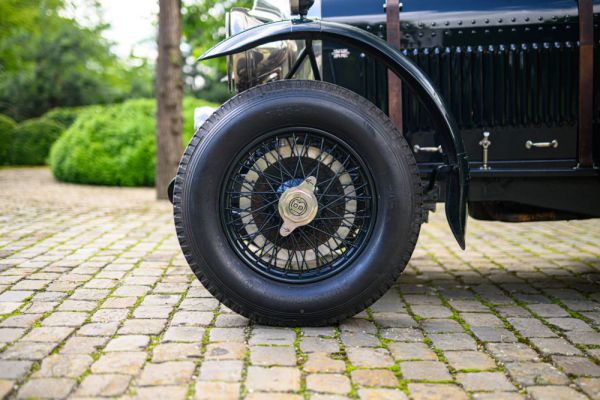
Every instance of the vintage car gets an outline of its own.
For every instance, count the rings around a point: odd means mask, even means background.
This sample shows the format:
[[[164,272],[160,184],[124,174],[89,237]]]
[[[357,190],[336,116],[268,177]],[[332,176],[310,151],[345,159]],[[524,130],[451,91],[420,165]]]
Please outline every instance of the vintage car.
[[[598,166],[600,151],[600,0],[465,0],[453,2],[440,0],[358,0],[255,0],[253,9],[232,9],[227,18],[228,38],[204,54],[200,60],[227,56],[230,86],[239,92],[203,122],[185,151],[171,189],[176,230],[185,258],[203,285],[226,306],[260,323],[280,325],[322,325],[342,320],[368,307],[393,285],[411,257],[422,224],[438,202],[443,202],[450,230],[464,249],[467,213],[474,218],[517,222],[600,217],[600,177]]]

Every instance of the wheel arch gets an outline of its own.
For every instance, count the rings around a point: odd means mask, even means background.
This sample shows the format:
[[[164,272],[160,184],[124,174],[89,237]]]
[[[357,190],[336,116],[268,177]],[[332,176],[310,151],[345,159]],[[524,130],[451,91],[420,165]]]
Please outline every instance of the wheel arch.
[[[454,236],[461,247],[465,249],[466,212],[469,183],[469,170],[463,143],[458,127],[447,105],[431,80],[411,61],[383,40],[372,34],[353,26],[333,22],[306,20],[292,20],[265,24],[246,30],[219,43],[201,56],[199,61],[233,54],[251,49],[260,45],[279,40],[330,40],[356,47],[378,60],[405,82],[421,101],[430,114],[435,127],[436,140],[443,146],[447,165],[447,183],[445,205],[447,219]]]

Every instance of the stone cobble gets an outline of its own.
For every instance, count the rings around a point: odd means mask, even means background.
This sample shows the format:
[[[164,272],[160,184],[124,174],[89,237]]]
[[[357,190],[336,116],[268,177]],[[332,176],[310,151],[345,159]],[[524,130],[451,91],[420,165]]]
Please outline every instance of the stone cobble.
[[[154,201],[152,189],[120,189],[67,185],[54,182],[46,169],[0,169],[0,398],[20,398],[231,399],[267,400],[284,399],[403,399],[600,399],[600,220],[517,224],[470,221],[465,253],[454,243],[442,213],[434,214],[424,228],[411,262],[394,287],[367,310],[338,325],[319,328],[277,328],[255,325],[222,305],[199,284],[183,258],[173,231],[170,204]]]

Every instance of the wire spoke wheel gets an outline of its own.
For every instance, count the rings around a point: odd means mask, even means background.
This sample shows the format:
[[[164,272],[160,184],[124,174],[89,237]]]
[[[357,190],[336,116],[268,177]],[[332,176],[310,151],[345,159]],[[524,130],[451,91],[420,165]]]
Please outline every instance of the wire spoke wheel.
[[[375,216],[375,194],[373,182],[359,156],[346,144],[339,139],[322,131],[304,128],[289,128],[262,137],[242,151],[230,170],[222,192],[221,211],[222,221],[230,243],[247,265],[272,279],[291,282],[305,282],[318,280],[332,275],[349,265],[362,249],[369,236]],[[303,221],[288,234],[283,233],[286,216],[283,210],[289,209],[291,219],[312,211],[312,218]],[[303,197],[296,197],[284,203],[287,191],[300,190],[307,179],[316,181],[310,192]]]
[[[346,89],[321,81],[282,80],[252,88],[234,97],[213,114],[192,138],[182,158],[173,187],[173,203],[175,227],[182,251],[192,270],[207,290],[226,306],[260,324],[295,326],[320,326],[333,324],[364,310],[390,289],[408,263],[419,233],[422,213],[421,180],[411,149],[386,115],[369,101]]]

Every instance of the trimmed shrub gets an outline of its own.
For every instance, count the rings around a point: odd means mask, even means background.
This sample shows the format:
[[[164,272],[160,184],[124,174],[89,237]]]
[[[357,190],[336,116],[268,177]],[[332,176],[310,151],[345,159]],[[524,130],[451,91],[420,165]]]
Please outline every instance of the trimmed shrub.
[[[49,111],[43,115],[43,118],[56,122],[63,125],[67,128],[71,126],[75,121],[84,108],[76,107],[65,107],[61,108],[55,108]]]
[[[92,107],[81,112],[74,124],[65,132],[52,148],[50,156],[50,165],[54,175],[58,180],[77,183],[124,186],[150,186],[154,184],[156,157],[155,129],[156,125],[155,116],[156,110],[155,101],[150,99],[136,99],[113,105]],[[211,104],[187,97],[184,102],[184,140],[189,140],[193,133],[193,108]]]
[[[14,130],[16,126],[16,122],[12,119],[6,115],[0,114],[0,165],[5,165],[8,161],[9,149],[14,137]]]
[[[14,137],[10,145],[8,161],[14,165],[42,165],[46,163],[51,146],[59,137],[64,130],[64,126],[53,121],[48,120],[41,118],[25,121],[17,126],[14,131]]]

